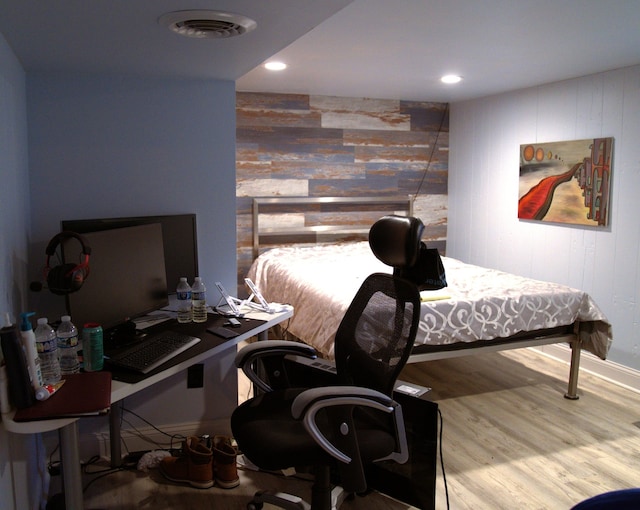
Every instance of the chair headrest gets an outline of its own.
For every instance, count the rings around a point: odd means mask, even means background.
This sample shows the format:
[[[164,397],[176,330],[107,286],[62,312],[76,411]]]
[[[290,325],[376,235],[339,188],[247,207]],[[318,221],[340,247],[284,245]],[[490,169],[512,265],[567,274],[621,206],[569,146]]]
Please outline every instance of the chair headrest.
[[[419,218],[394,215],[388,215],[381,218],[374,223],[369,232],[369,244],[375,256],[384,263],[395,268],[412,266],[417,262],[424,225]]]

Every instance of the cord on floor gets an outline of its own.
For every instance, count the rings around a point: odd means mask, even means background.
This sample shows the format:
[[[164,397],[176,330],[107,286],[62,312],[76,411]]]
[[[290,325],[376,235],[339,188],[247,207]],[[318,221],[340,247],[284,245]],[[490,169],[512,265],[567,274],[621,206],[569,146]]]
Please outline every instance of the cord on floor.
[[[440,420],[439,443],[439,451],[443,481],[444,485],[446,502],[446,508],[449,509],[450,507],[448,488],[444,463],[443,452],[443,416],[441,411],[438,407],[438,413]]]

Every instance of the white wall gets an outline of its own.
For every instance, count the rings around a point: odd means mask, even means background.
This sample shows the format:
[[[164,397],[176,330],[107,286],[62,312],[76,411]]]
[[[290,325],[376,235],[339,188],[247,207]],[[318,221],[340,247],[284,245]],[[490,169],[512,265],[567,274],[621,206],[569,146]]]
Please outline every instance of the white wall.
[[[29,280],[38,279],[44,264],[46,243],[59,229],[60,219],[195,212],[198,220],[198,241],[201,274],[211,287],[217,279],[231,289],[236,279],[235,226],[235,86],[233,82],[186,80],[144,80],[131,77],[56,73],[26,74],[0,34],[0,165],[2,181],[0,188],[0,312],[8,311],[14,316],[29,309],[54,318],[63,311],[63,300],[50,294],[28,295]],[[182,423],[195,424],[229,416],[236,403],[236,371],[232,368],[232,353],[221,354],[205,364],[205,388],[186,390],[186,373],[172,377],[165,385],[126,400],[125,405],[157,425]],[[41,436],[10,436],[0,427],[0,510],[37,508],[49,478],[43,473],[46,459]],[[82,421],[82,432],[107,431],[106,419]]]
[[[614,339],[609,359],[630,368],[640,369],[639,345],[640,341],[640,200],[640,66],[636,66],[486,98],[453,104],[451,108],[449,178],[449,223],[447,255],[472,263],[568,285],[588,292],[612,323]],[[521,221],[517,217],[519,161],[519,146],[525,143],[579,139],[614,136],[613,178],[609,229],[600,229]]]
[[[28,157],[27,136],[27,113],[25,83],[25,73],[4,39],[0,33],[0,327],[5,325],[4,314],[9,313],[13,321],[26,304],[29,222]],[[0,424],[0,510],[35,509],[39,507],[42,494],[46,489],[47,479],[38,475],[38,466],[43,466],[46,458],[40,437],[22,436],[10,436]],[[22,480],[30,480],[27,491]],[[15,486],[23,489],[14,491]]]
[[[216,300],[215,280],[232,289],[236,275],[235,224],[235,86],[233,82],[206,80],[150,79],[113,75],[61,73],[28,73],[27,80],[32,238],[30,244],[31,278],[38,278],[45,261],[45,245],[59,231],[61,219],[190,213],[197,214],[200,275],[208,285],[210,300]],[[236,371],[231,369],[234,360],[226,354],[214,358],[205,364],[205,387],[186,391],[186,373],[177,375],[169,380],[125,401],[125,405],[156,425],[203,422],[229,416],[236,405]],[[37,315],[57,319],[64,307],[64,299],[45,292],[32,299],[32,306]],[[81,433],[107,429],[106,420],[82,420]]]

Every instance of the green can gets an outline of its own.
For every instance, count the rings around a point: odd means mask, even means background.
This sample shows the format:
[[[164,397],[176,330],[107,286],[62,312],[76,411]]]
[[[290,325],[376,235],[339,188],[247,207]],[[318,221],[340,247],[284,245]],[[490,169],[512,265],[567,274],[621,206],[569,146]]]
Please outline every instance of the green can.
[[[103,369],[104,363],[103,340],[103,331],[101,325],[97,323],[86,323],[83,327],[83,353],[84,371],[99,371]]]

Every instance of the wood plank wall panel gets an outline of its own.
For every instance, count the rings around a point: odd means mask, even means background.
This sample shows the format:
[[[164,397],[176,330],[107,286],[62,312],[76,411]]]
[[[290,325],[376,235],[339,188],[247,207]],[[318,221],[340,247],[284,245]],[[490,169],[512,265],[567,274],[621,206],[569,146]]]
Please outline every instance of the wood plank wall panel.
[[[239,294],[243,293],[242,281],[252,261],[252,231],[251,202],[253,197],[282,196],[415,196],[414,212],[426,225],[424,240],[444,254],[446,250],[449,122],[447,105],[443,103],[285,94],[238,93],[236,101],[237,122],[236,149],[237,244]],[[324,213],[312,211],[305,216],[297,217],[273,215],[266,220],[280,226],[283,221],[301,223],[308,225],[357,223],[372,224],[372,218],[365,215],[356,218],[351,211]]]

